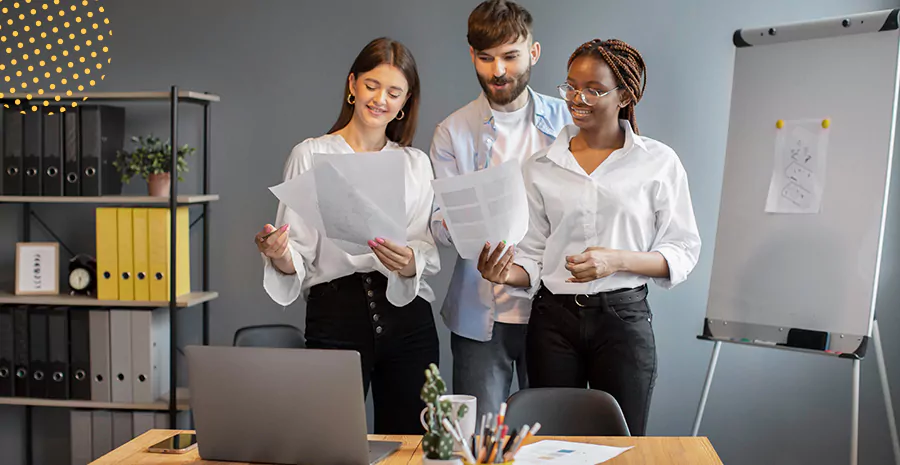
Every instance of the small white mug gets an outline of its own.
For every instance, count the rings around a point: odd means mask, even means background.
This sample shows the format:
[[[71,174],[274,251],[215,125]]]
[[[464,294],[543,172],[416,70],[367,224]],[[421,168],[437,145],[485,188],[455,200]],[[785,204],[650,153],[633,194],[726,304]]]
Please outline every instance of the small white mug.
[[[451,411],[450,420],[455,428],[455,423],[458,419],[462,432],[464,441],[470,441],[475,432],[476,427],[477,405],[477,401],[476,397],[468,395],[443,395],[438,400],[449,400],[451,404]],[[420,415],[420,422],[427,432],[428,426],[425,420],[425,415],[428,408],[424,408]],[[462,419],[457,418],[457,413],[461,405],[467,405],[467,410]],[[454,451],[459,452],[463,449],[454,440]]]

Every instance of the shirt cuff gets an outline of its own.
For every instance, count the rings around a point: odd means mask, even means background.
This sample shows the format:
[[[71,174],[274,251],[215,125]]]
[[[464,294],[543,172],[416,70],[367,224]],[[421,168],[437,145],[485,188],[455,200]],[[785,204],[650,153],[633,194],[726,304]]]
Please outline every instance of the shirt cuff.
[[[681,265],[682,252],[675,246],[663,244],[652,250],[661,254],[666,261],[669,271],[669,278],[653,278],[653,282],[664,289],[670,289],[686,280],[687,276],[686,268]]]
[[[302,284],[306,274],[302,256],[294,250],[289,243],[288,248],[291,255],[296,272],[293,274],[286,274],[277,269],[272,262],[272,260],[261,253],[264,264],[264,269],[263,286],[271,299],[280,305],[285,307],[291,304],[300,296],[302,289]]]
[[[510,295],[532,299],[536,294],[540,288],[540,266],[538,262],[527,258],[514,258],[514,264],[521,266],[528,274],[530,283],[528,288],[519,288],[511,286],[505,286],[509,291]]]
[[[410,241],[409,246],[412,249],[416,266],[415,275],[408,277],[403,276],[396,272],[390,272],[388,275],[388,281],[386,291],[386,298],[388,302],[397,307],[402,307],[410,303],[415,299],[419,292],[421,287],[421,282],[424,277],[424,271],[427,265],[426,248],[434,248],[431,245],[421,241]]]
[[[431,227],[435,240],[445,246],[449,247],[453,247],[453,242],[449,232],[444,226],[442,219],[437,220],[432,222]]]

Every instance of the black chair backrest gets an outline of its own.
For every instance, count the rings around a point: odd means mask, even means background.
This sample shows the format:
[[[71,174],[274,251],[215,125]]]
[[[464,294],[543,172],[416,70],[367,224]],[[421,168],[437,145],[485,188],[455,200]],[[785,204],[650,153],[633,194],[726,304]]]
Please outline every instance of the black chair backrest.
[[[534,388],[515,392],[507,401],[507,413],[504,422],[512,427],[519,428],[526,424],[533,426],[537,421],[542,425],[537,435],[572,436],[631,436],[626,421],[619,405],[613,396],[603,391],[583,388]]]
[[[306,347],[304,334],[299,329],[291,325],[277,324],[266,325],[250,326],[238,329],[235,334],[233,344],[234,346],[255,347],[286,348],[304,348]]]

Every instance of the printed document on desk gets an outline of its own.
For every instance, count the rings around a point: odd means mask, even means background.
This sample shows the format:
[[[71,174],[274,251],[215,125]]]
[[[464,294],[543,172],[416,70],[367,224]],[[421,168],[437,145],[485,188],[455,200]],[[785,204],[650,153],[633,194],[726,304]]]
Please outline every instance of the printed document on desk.
[[[432,180],[437,204],[441,209],[453,242],[460,256],[465,259],[477,259],[486,241],[492,244],[492,248],[504,240],[510,245],[515,244],[523,239],[528,227],[528,205],[520,166],[517,161],[511,160],[494,167],[464,175]]]
[[[591,465],[603,463],[610,460],[634,447],[616,447],[601,445],[552,440],[544,440],[521,447],[515,457],[516,465]]]
[[[352,255],[372,253],[367,242],[379,236],[401,244],[406,244],[405,186],[405,155],[401,152],[367,153],[314,155],[314,168],[297,177],[270,188],[273,194],[299,215],[307,225],[335,243],[339,248]]]

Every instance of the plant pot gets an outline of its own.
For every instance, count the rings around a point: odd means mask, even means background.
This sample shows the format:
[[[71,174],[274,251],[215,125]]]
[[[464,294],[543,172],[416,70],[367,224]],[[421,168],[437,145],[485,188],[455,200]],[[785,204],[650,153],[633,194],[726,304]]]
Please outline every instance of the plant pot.
[[[423,455],[422,461],[423,465],[463,465],[463,461],[459,456],[454,456],[447,460],[434,459],[430,459],[426,456]]]
[[[169,197],[171,179],[170,173],[162,173],[160,174],[150,174],[148,177],[148,192],[150,196],[157,197]]]

